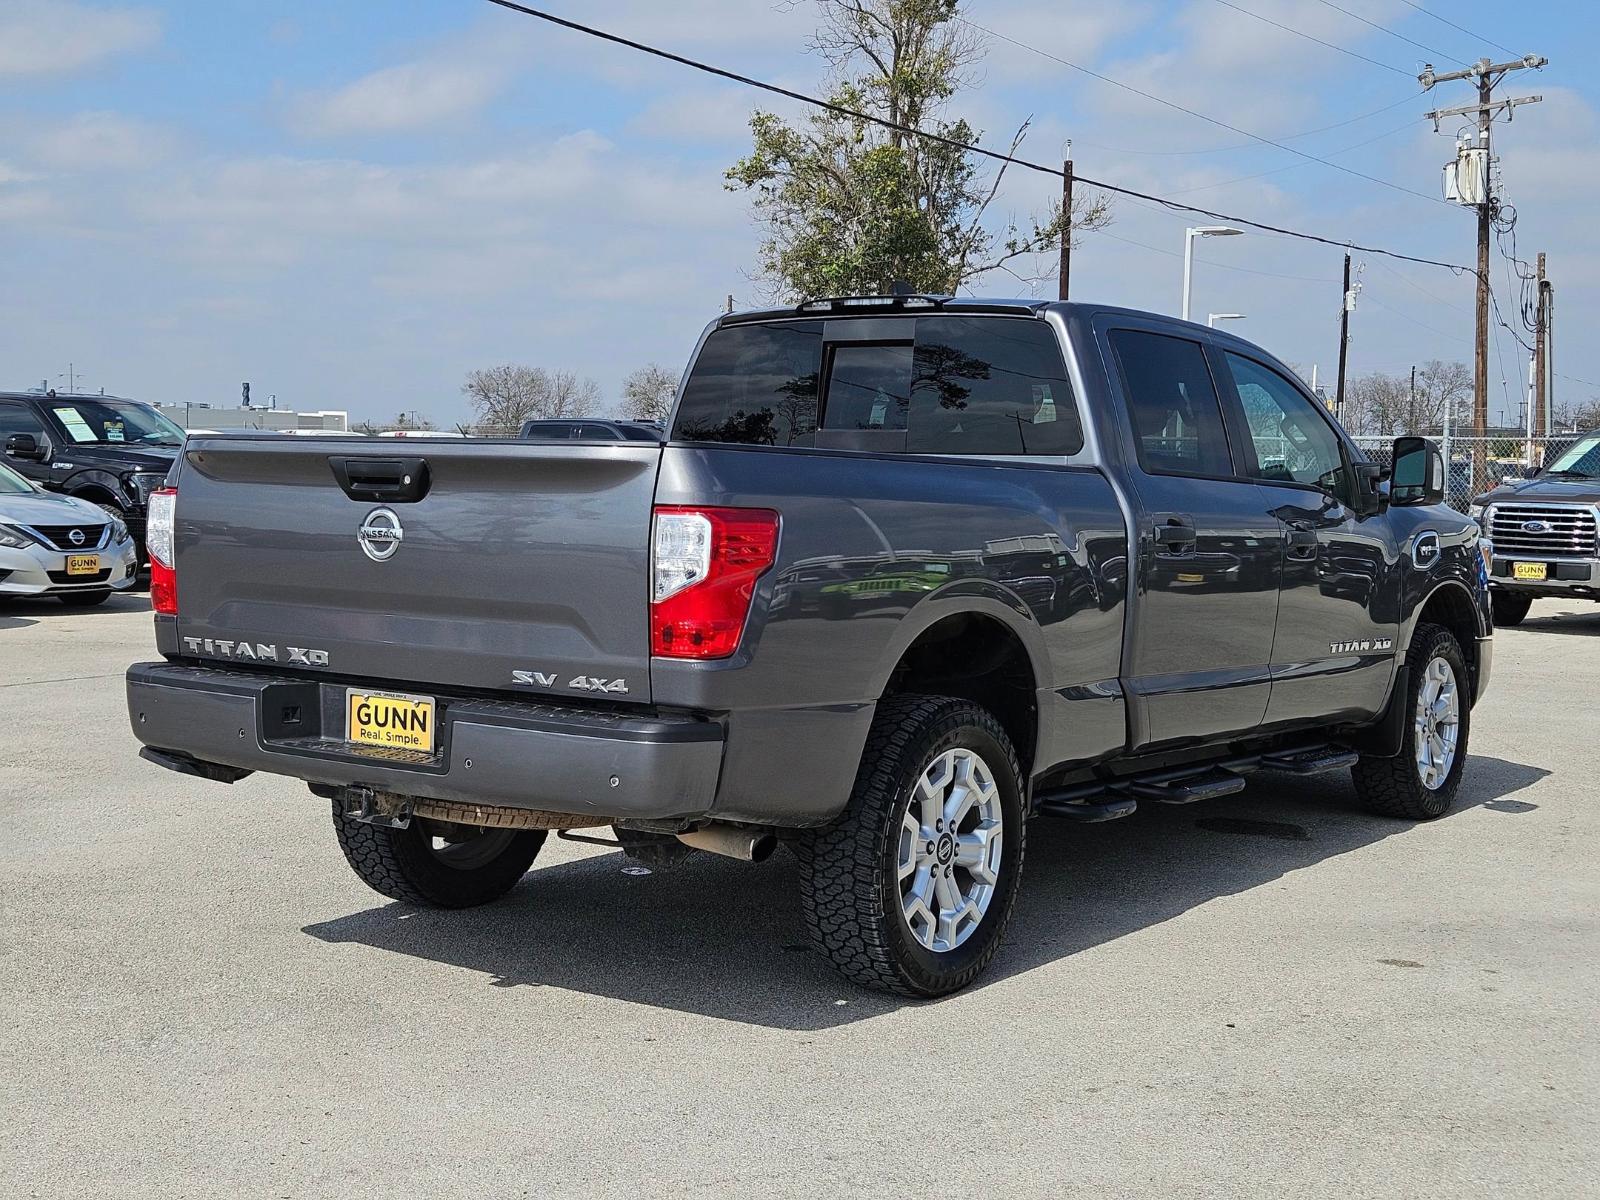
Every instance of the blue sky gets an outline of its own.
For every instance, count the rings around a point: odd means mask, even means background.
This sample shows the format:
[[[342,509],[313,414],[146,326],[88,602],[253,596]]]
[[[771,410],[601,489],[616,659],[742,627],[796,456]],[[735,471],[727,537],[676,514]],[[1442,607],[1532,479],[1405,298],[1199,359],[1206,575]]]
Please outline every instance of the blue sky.
[[[170,402],[232,403],[247,378],[257,398],[381,419],[415,409],[444,424],[465,417],[459,386],[468,369],[511,360],[593,376],[612,400],[626,371],[650,360],[679,369],[700,328],[731,292],[740,305],[760,302],[755,233],[744,199],[721,188],[721,171],[748,147],[745,119],[758,102],[791,116],[794,107],[470,0],[89,3],[84,0],[0,0],[0,313],[0,387],[28,387],[76,368],[91,387]],[[1320,0],[969,2],[967,17],[995,33],[980,81],[959,105],[994,143],[1031,116],[1026,155],[1057,162],[1069,137],[1079,172],[1273,223],[1470,263],[1472,214],[1327,169],[1073,72],[1044,54],[1069,59],[1227,123],[1434,197],[1452,143],[1420,118],[1427,108],[1468,102],[1463,83],[1421,94],[1411,76],[1423,62],[1505,55],[1401,0],[1338,0],[1394,34],[1367,26]],[[1509,8],[1476,0],[1421,0],[1424,7],[1509,47],[1548,54],[1551,66],[1507,80],[1500,94],[1544,94],[1497,133],[1521,257],[1546,249],[1558,290],[1558,399],[1600,395],[1600,346],[1584,332],[1600,312],[1600,256],[1591,216],[1600,187],[1600,87],[1586,67],[1600,51],[1600,25],[1578,0]],[[1193,309],[1247,313],[1235,329],[1327,380],[1335,365],[1341,251],[1262,235],[1203,243]],[[734,0],[548,0],[559,13],[807,90],[820,90],[824,65],[804,49],[813,7]],[[1358,254],[1366,266],[1351,348],[1352,374],[1471,354],[1471,278]],[[1122,200],[1111,228],[1089,238],[1074,260],[1076,295],[1172,312],[1178,300],[1185,217]],[[1524,353],[1503,333],[1491,358],[1492,410],[1515,412],[1527,376]],[[1050,180],[1009,177],[996,213],[1025,217],[1049,201]],[[1256,20],[1239,7],[1381,62],[1376,66]],[[1506,265],[1496,250],[1494,274],[1506,315],[1517,323]],[[1014,294],[1017,281],[999,275],[979,290]]]

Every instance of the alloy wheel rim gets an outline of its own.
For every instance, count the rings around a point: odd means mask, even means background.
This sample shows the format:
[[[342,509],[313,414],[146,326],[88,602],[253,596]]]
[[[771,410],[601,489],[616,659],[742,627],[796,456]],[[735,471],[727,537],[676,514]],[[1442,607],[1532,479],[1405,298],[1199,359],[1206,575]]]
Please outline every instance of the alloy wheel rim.
[[[1436,790],[1443,786],[1453,767],[1458,749],[1460,714],[1459,690],[1453,666],[1444,658],[1435,658],[1428,663],[1418,695],[1414,724],[1415,761],[1419,779],[1427,790]]]
[[[942,752],[925,769],[910,792],[899,835],[896,865],[902,919],[922,948],[941,954],[962,945],[978,929],[996,892],[1001,857],[1003,820],[1000,793],[993,772],[979,755],[963,747]]]

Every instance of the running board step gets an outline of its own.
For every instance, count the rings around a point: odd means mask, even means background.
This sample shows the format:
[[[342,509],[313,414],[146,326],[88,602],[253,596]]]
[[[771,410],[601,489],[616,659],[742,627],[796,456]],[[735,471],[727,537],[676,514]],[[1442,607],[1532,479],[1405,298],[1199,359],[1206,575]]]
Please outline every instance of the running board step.
[[[1138,800],[1130,796],[1118,796],[1100,800],[1081,800],[1053,799],[1047,795],[1036,800],[1034,810],[1037,814],[1062,818],[1080,823],[1095,823],[1108,821],[1131,815],[1138,807]]]
[[[1171,804],[1187,804],[1234,794],[1244,789],[1247,781],[1241,776],[1222,769],[1201,774],[1185,776],[1165,782],[1131,780],[1113,785],[1115,789],[1133,797]]]
[[[1329,747],[1322,747],[1302,751],[1265,755],[1260,762],[1264,769],[1278,770],[1301,775],[1311,775],[1354,766],[1361,756],[1355,751]]]

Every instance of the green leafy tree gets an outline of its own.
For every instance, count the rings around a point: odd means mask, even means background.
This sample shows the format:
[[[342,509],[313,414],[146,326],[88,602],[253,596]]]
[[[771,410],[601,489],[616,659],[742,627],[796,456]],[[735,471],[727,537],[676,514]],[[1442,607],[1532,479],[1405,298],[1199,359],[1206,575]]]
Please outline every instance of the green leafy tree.
[[[751,116],[752,152],[726,172],[727,187],[748,192],[766,235],[761,250],[763,276],[774,296],[792,300],[818,296],[888,292],[900,281],[921,292],[951,293],[983,272],[1003,268],[1028,284],[1040,277],[1022,274],[1041,252],[1054,251],[1068,222],[1058,202],[1027,222],[997,221],[990,215],[1008,166],[986,169],[987,160],[964,149],[830,111],[820,111],[798,126],[759,109]],[[985,46],[961,17],[961,0],[816,0],[823,20],[811,46],[829,63],[834,79],[828,99],[845,108],[973,146],[982,134],[947,110],[959,91],[971,85]],[[1110,223],[1108,204],[1099,198],[1076,201],[1069,221],[1074,233]],[[1030,123],[1025,120],[1010,138],[1008,153],[1021,147]]]

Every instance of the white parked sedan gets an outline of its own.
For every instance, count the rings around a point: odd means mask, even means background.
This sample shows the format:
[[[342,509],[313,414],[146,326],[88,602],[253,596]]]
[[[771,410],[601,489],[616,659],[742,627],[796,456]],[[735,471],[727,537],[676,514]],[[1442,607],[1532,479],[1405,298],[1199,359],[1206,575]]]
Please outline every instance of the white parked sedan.
[[[5,466],[0,464],[0,596],[53,594],[70,606],[98,605],[112,593],[133,586],[137,572],[137,550],[123,522],[94,504],[78,498],[46,492]]]

